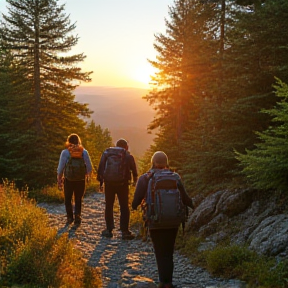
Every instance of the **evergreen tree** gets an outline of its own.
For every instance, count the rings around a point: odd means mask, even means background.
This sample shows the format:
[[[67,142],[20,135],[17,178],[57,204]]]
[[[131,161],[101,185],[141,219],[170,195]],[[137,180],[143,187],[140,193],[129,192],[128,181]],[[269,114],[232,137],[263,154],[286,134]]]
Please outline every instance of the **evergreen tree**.
[[[16,122],[11,131],[21,132],[15,135],[11,132],[8,139],[10,150],[6,157],[13,167],[14,171],[14,178],[19,179],[33,187],[46,185],[55,181],[57,164],[63,141],[70,133],[75,132],[81,134],[85,127],[84,117],[88,117],[91,113],[86,104],[75,103],[74,89],[83,81],[89,81],[90,72],[83,72],[76,65],[86,58],[83,54],[71,55],[67,56],[66,52],[68,52],[77,44],[78,38],[72,35],[75,25],[70,23],[69,17],[64,14],[64,5],[58,6],[56,0],[6,0],[8,4],[8,15],[3,15],[0,31],[1,46],[3,50],[8,51],[13,55],[13,65],[21,69],[23,82],[27,86],[26,93],[29,97],[26,102],[22,102],[21,93],[15,94],[15,109],[17,102],[18,108],[14,112],[19,120],[22,116],[16,113],[23,109],[28,116],[21,120],[16,130]]]
[[[87,124],[85,131],[84,138],[83,136],[82,141],[84,146],[88,151],[92,162],[94,166],[94,172],[96,172],[101,158],[102,154],[106,148],[113,146],[112,139],[112,138],[108,129],[102,129],[101,125],[96,125],[94,121],[92,120],[91,122]]]
[[[282,99],[274,108],[261,111],[272,116],[274,124],[264,131],[256,133],[261,142],[254,145],[257,147],[253,150],[246,149],[246,154],[237,152],[237,158],[240,162],[240,164],[244,171],[242,171],[256,188],[265,189],[276,189],[288,191],[288,161],[287,163],[288,155],[288,85],[282,82],[278,79],[277,85],[273,86],[276,88],[276,95]]]
[[[202,75],[209,73],[213,61],[211,52],[215,47],[212,40],[216,31],[210,23],[206,21],[207,15],[214,14],[214,5],[204,4],[198,1],[186,0],[174,1],[174,6],[169,8],[170,21],[166,20],[166,34],[161,34],[155,35],[155,42],[154,47],[158,54],[157,61],[149,61],[158,71],[152,79],[152,84],[156,87],[144,98],[157,110],[155,120],[150,124],[149,129],[159,128],[158,139],[154,148],[158,150],[163,150],[167,153],[172,167],[179,168],[183,159],[183,154],[180,153],[180,147],[181,139],[187,127],[187,119],[192,110],[195,120],[198,116],[197,105],[198,97],[202,98],[202,94],[203,88],[208,80],[208,76],[205,80]]]
[[[287,80],[287,46],[288,30],[282,27],[288,28],[287,15],[287,1],[273,1],[267,0],[264,5],[257,5],[258,1],[246,11],[242,8],[227,11],[224,41],[224,49],[215,69],[215,81],[217,88],[212,83],[207,85],[205,92],[207,96],[205,101],[199,102],[200,116],[195,123],[191,121],[189,125],[197,128],[186,133],[182,151],[188,151],[186,155],[185,172],[188,188],[196,184],[200,191],[208,187],[213,190],[229,186],[234,177],[238,176],[239,169],[237,160],[234,153],[234,149],[242,153],[247,149],[251,149],[258,140],[254,131],[260,131],[266,128],[270,118],[259,112],[262,108],[272,107],[275,103],[275,98],[272,91],[273,76],[277,75]],[[225,1],[227,10],[229,1]]]

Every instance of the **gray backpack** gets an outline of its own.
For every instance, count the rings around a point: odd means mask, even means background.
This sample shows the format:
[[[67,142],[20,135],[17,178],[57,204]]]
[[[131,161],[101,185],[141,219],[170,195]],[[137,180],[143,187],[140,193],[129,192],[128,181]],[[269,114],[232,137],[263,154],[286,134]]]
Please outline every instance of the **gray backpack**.
[[[177,185],[177,182],[180,178],[178,174],[166,169],[165,169],[154,172],[150,178],[144,204],[144,207],[142,206],[144,213],[143,217],[149,229],[159,229],[178,228],[180,224],[185,222],[186,218],[186,208],[182,201],[180,192]]]
[[[105,182],[114,183],[122,183],[125,181],[126,167],[126,149],[117,147],[111,147],[107,149],[106,149],[104,153],[106,160],[103,178]]]

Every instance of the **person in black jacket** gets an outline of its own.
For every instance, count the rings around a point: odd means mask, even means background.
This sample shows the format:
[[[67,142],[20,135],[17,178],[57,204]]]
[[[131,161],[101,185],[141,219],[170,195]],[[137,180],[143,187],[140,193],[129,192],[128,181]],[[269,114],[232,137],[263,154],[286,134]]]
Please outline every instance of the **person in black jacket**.
[[[125,160],[125,165],[124,178],[123,182],[117,183],[112,182],[114,181],[106,181],[104,175],[106,165],[107,157],[107,149],[102,155],[99,165],[97,173],[97,179],[100,183],[100,187],[104,180],[105,206],[105,213],[106,229],[102,231],[102,236],[107,237],[113,237],[112,231],[115,227],[114,222],[113,208],[115,200],[115,195],[117,195],[120,207],[120,229],[122,233],[122,239],[129,240],[136,238],[129,230],[129,226],[130,212],[128,203],[129,197],[129,185],[131,182],[131,171],[133,178],[133,182],[136,183],[138,177],[137,170],[134,158],[128,151],[128,144],[126,140],[121,138],[116,142],[116,148],[122,149],[126,149]]]
[[[170,228],[168,229],[149,229],[149,233],[153,244],[158,270],[159,280],[160,282],[158,286],[160,288],[170,288],[174,287],[172,283],[174,264],[173,258],[175,241],[177,236],[178,228]],[[152,174],[156,172],[161,169],[168,169],[168,158],[166,154],[162,151],[158,151],[154,153],[151,159],[152,169],[146,173],[140,176],[137,183],[133,201],[132,204],[132,209],[135,211],[145,197],[148,187],[148,183]],[[178,188],[181,194],[183,204],[193,209],[193,203],[191,199],[186,192],[181,180],[180,175],[177,184]]]

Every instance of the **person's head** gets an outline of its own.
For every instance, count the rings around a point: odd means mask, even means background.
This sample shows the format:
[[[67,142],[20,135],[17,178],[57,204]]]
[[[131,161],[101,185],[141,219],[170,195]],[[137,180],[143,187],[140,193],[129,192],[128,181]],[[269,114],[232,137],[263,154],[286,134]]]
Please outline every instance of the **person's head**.
[[[69,146],[71,144],[77,145],[81,145],[81,140],[79,136],[77,134],[73,133],[71,134],[67,137],[66,146]]]
[[[154,153],[151,159],[152,168],[156,168],[161,169],[168,168],[168,158],[166,154],[162,151],[158,151]]]
[[[126,140],[122,138],[121,138],[116,142],[116,146],[119,147],[123,148],[127,150],[128,150],[128,144]]]

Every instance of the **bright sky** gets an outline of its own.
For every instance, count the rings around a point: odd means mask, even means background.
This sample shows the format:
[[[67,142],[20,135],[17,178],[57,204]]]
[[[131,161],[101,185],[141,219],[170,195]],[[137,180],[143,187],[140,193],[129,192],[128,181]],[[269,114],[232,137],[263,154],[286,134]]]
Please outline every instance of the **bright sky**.
[[[84,63],[80,65],[83,71],[95,71],[92,75],[92,82],[88,85],[97,86],[105,86],[126,87],[149,88],[148,84],[150,79],[149,75],[153,75],[154,71],[147,59],[156,60],[156,52],[153,46],[155,33],[165,33],[165,18],[169,18],[168,11],[168,6],[173,6],[174,0],[59,0],[60,4],[66,3],[65,8],[66,13],[70,15],[70,19],[72,23],[77,22],[75,32],[80,38],[78,44],[72,51],[75,53],[84,53],[87,57]],[[0,11],[6,14],[6,0],[0,0]]]

